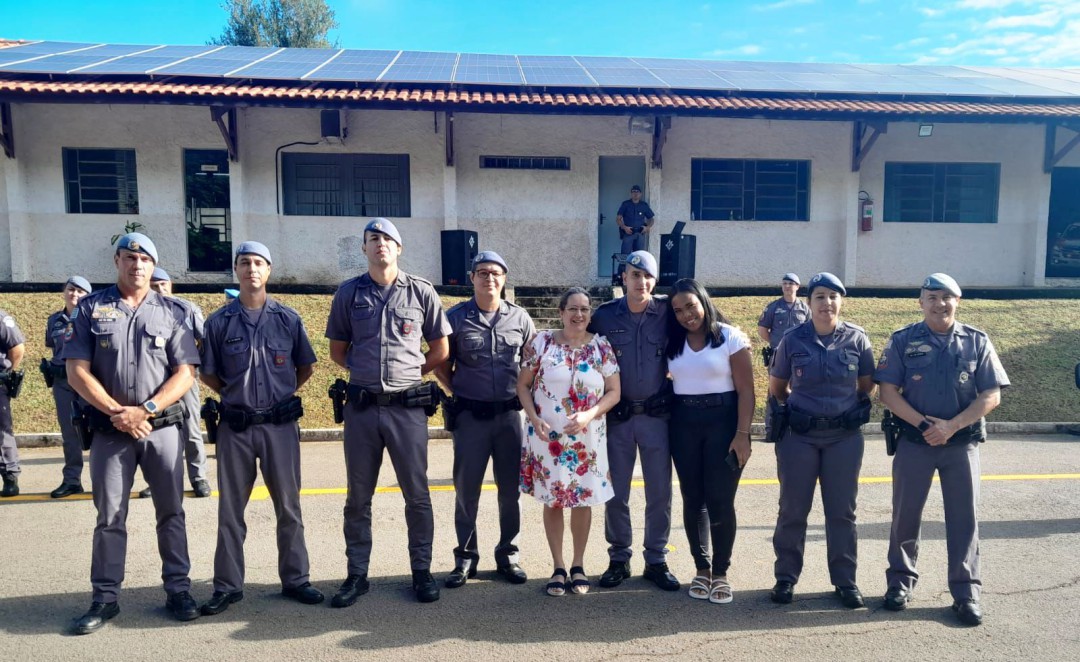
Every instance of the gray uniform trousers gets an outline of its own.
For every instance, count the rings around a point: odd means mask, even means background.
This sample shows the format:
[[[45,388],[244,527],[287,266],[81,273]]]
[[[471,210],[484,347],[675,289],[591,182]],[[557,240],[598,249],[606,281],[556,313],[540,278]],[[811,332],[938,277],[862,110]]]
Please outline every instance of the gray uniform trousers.
[[[235,592],[244,588],[245,564],[243,547],[247,532],[244,514],[256,479],[257,461],[274,507],[277,525],[278,570],[283,588],[294,588],[309,582],[309,559],[306,547],[300,501],[301,476],[299,430],[298,422],[277,425],[253,425],[238,434],[225,425],[220,428],[216,452],[220,501],[218,509],[218,535],[214,566],[214,591]]]
[[[18,450],[13,432],[13,427],[10,400],[4,387],[0,387],[0,473],[5,473],[17,476],[21,472]]]
[[[427,418],[422,408],[371,405],[362,409],[350,404],[345,407],[344,430],[344,451],[348,489],[344,512],[344,533],[349,574],[367,574],[372,543],[371,503],[383,458],[384,448],[389,454],[404,498],[411,570],[430,570],[434,524],[427,477],[428,455]]]
[[[189,482],[193,483],[198,479],[206,479],[207,475],[206,471],[207,459],[203,436],[199,425],[201,404],[200,390],[197,383],[181,398],[181,404],[187,414],[182,430]]]
[[[628,254],[637,250],[647,250],[647,234],[638,233],[627,235],[620,230],[622,239],[621,244],[621,253]]]
[[[830,580],[834,586],[856,586],[857,557],[856,504],[859,477],[864,451],[864,441],[862,432],[845,430],[802,434],[789,430],[775,448],[780,486],[779,513],[773,539],[775,556],[774,573],[777,580],[797,583],[802,571],[808,515],[813,503],[816,484],[820,480],[822,501],[825,518],[825,532]]]
[[[479,560],[476,522],[483,481],[489,458],[497,487],[500,537],[494,551],[496,566],[519,562],[517,541],[520,530],[520,515],[519,490],[521,449],[524,439],[523,414],[519,411],[507,411],[488,420],[478,420],[472,412],[464,411],[458,415],[456,428],[453,434],[454,454],[453,477],[456,494],[455,511],[455,524],[458,546],[453,552],[458,562],[470,559],[474,563]]]
[[[943,498],[947,542],[949,587],[954,600],[980,600],[981,586],[977,511],[980,489],[980,460],[978,443],[948,445],[936,447],[900,439],[893,463],[893,518],[889,546],[887,580],[889,587],[899,586],[913,591],[918,579],[916,564],[919,548],[922,514],[936,469],[939,476]]]
[[[162,561],[162,577],[167,594],[190,590],[190,569],[183,498],[183,459],[178,429],[175,425],[153,430],[149,438],[137,440],[121,432],[95,433],[90,453],[90,475],[93,485],[93,500],[98,514],[93,536],[91,575],[94,602],[116,602],[124,578],[127,546],[126,518],[136,467],[142,467],[143,476],[150,487],[157,520],[158,551]]]
[[[607,443],[609,467],[614,495],[605,505],[605,532],[610,560],[614,562],[628,562],[632,557],[632,525],[628,502],[635,463],[640,452],[646,499],[644,537],[644,557],[647,564],[663,563],[666,559],[666,547],[670,532],[672,492],[672,462],[668,439],[668,420],[639,414],[623,422],[608,421]]]
[[[72,421],[73,403],[78,401],[82,404],[78,396],[65,379],[57,379],[51,389],[56,407],[58,422],[61,430],[64,459],[63,478],[63,484],[81,485],[81,478],[84,461],[82,444],[78,437]]]

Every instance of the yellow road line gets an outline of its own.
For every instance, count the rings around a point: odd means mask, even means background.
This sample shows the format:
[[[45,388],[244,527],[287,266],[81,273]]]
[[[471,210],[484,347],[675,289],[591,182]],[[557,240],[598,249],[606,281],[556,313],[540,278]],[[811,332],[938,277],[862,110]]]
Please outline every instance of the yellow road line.
[[[1019,474],[985,475],[981,476],[981,481],[1040,481],[1063,480],[1080,480],[1080,473],[1059,473],[1057,474]],[[53,501],[47,493],[29,493],[0,500],[0,504],[16,502],[44,502]],[[301,490],[302,496],[342,495],[347,493],[347,488],[306,488]],[[740,481],[740,486],[753,485],[779,485],[779,481],[773,477],[766,479],[744,479]],[[859,478],[859,484],[880,484],[893,482],[890,476],[873,476]],[[255,501],[265,500],[270,497],[266,486],[260,485],[253,488],[250,500]],[[375,489],[377,494],[402,493],[399,486],[382,486]],[[91,494],[84,493],[54,501],[85,501],[92,498]],[[428,488],[432,492],[454,492],[453,485],[433,485]],[[493,491],[497,487],[492,483],[486,483],[480,488],[484,491]],[[630,487],[639,488],[644,486],[644,480],[633,480]],[[192,491],[188,491],[184,494],[189,498],[195,498]],[[138,500],[138,493],[132,493],[132,500]],[[212,496],[219,497],[219,491],[213,491]],[[678,485],[678,481],[673,481],[673,485]],[[939,480],[935,474],[934,481]]]

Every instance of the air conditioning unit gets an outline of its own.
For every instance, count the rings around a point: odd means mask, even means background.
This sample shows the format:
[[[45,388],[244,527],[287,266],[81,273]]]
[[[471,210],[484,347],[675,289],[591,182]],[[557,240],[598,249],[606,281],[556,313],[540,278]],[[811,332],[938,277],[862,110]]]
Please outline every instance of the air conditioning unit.
[[[320,113],[321,135],[328,143],[339,144],[343,143],[348,136],[348,128],[346,122],[347,118],[347,114],[345,110],[322,110]]]

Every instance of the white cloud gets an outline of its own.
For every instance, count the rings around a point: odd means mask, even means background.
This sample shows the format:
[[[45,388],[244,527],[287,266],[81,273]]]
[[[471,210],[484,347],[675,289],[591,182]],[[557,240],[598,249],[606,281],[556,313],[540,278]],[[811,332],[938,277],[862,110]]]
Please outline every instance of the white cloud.
[[[762,5],[755,5],[751,7],[755,11],[772,11],[785,9],[801,5],[815,4],[816,0],[778,0],[780,1]]]
[[[928,18],[933,18],[943,14],[945,10],[941,9],[936,9],[924,7],[919,7],[918,11]]]
[[[756,44],[748,44],[732,49],[720,49],[712,51],[709,55],[716,56],[724,56],[741,55],[745,56],[750,55],[759,55],[763,50],[761,46]]]
[[[984,27],[988,30],[1022,27],[1053,27],[1061,21],[1062,13],[1055,9],[1050,9],[1036,14],[1025,15],[1003,16],[996,17],[986,22]]]

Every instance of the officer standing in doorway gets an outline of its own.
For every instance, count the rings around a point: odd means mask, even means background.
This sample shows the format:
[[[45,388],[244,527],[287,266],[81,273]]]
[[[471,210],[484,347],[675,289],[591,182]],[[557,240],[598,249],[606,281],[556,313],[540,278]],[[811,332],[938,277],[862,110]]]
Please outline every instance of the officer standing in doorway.
[[[783,275],[781,283],[782,296],[766,306],[759,319],[757,331],[760,339],[769,344],[762,351],[763,362],[766,369],[770,367],[772,356],[784,335],[787,331],[804,323],[810,316],[809,308],[805,302],[796,297],[801,283],[797,274],[789,272]],[[766,400],[765,415],[766,441],[774,441],[771,434],[772,419],[776,404],[776,399],[770,395]]]
[[[84,492],[81,480],[83,461],[83,448],[72,422],[73,404],[78,401],[78,396],[67,382],[65,363],[60,357],[64,344],[65,334],[74,310],[81,299],[92,292],[92,287],[86,279],[76,275],[68,279],[63,290],[64,308],[49,316],[46,326],[45,346],[54,352],[51,360],[43,358],[40,368],[53,395],[62,437],[64,460],[63,477],[61,485],[50,493],[51,498],[61,498]]]
[[[211,488],[207,478],[207,459],[203,437],[199,424],[199,417],[201,397],[197,380],[182,399],[181,403],[187,414],[183,427],[184,447],[189,480],[195,497],[210,497]],[[200,308],[192,302],[174,295],[171,277],[162,267],[155,267],[151,280],[151,289],[164,296],[170,297],[187,311],[187,323],[194,331],[197,345],[201,345],[203,338],[204,317]],[[140,492],[140,498],[149,497],[150,487]]]
[[[875,372],[882,402],[899,421],[900,435],[893,461],[893,515],[889,549],[885,608],[894,611],[905,610],[919,577],[915,567],[919,550],[922,515],[935,471],[940,481],[944,505],[948,558],[948,581],[958,619],[965,625],[980,625],[983,619],[980,604],[981,583],[977,513],[980,481],[979,443],[985,440],[985,416],[1000,404],[1001,390],[1011,384],[987,334],[955,320],[962,291],[954,279],[943,273],[935,273],[924,279],[918,300],[925,319],[894,332],[884,349]]]
[[[304,412],[296,391],[313,375],[316,357],[298,312],[271,299],[265,291],[273,263],[267,246],[249,240],[238,245],[234,266],[240,286],[240,296],[214,313],[206,322],[200,373],[205,384],[221,395],[221,425],[217,430],[217,457],[220,498],[213,597],[200,608],[204,615],[216,615],[243,598],[245,564],[243,546],[247,529],[243,516],[256,478],[258,462],[277,515],[278,569],[284,596],[306,604],[320,604],[325,598],[309,581],[309,560],[305,542],[300,502],[301,481],[299,427],[297,421]]]
[[[655,223],[655,216],[648,203],[642,200],[642,188],[636,184],[631,187],[629,199],[622,202],[617,213],[616,221],[622,240],[621,253],[626,254],[640,250],[647,250],[648,244],[647,235]]]
[[[453,431],[454,449],[455,524],[458,546],[454,549],[455,567],[445,580],[446,588],[457,588],[476,575],[479,558],[476,521],[483,480],[490,458],[498,493],[500,536],[494,552],[497,573],[516,585],[526,582],[528,577],[519,564],[517,540],[520,527],[519,484],[521,451],[524,435],[521,405],[515,394],[522,349],[537,332],[529,315],[522,307],[499,299],[507,279],[508,268],[503,258],[493,251],[482,251],[474,258],[470,277],[474,288],[474,297],[451,308],[447,314],[452,329],[449,360],[436,368],[435,374],[454,396],[443,408],[447,429]]]
[[[427,475],[427,408],[433,412],[437,396],[420,378],[448,359],[451,328],[432,283],[399,270],[398,261],[403,245],[398,229],[387,219],[375,218],[363,228],[363,250],[368,262],[368,272],[341,284],[334,297],[326,328],[332,361],[350,372],[344,416],[344,448],[348,485],[343,521],[349,574],[332,600],[333,607],[348,607],[369,590],[368,571],[372,542],[371,502],[385,450],[389,453],[405,501],[413,591],[420,602],[432,602],[439,599],[439,588],[430,572],[434,524]],[[421,340],[427,340],[429,351],[422,353]]]
[[[644,577],[664,590],[677,591],[681,585],[666,565],[666,549],[670,528],[672,491],[672,463],[668,439],[667,408],[660,403],[668,386],[666,357],[668,313],[667,297],[653,296],[658,274],[656,259],[646,250],[636,250],[628,255],[622,281],[627,295],[598,307],[587,330],[607,337],[615,352],[622,384],[621,401],[607,415],[608,429],[607,446],[614,497],[607,502],[605,510],[605,534],[608,542],[609,566],[598,581],[601,587],[614,587],[631,576],[632,527],[629,504],[631,482],[639,452],[645,482]]]
[[[187,311],[173,300],[150,290],[150,280],[158,255],[152,240],[139,233],[129,233],[118,239],[114,261],[118,273],[117,284],[83,298],[72,315],[61,356],[66,362],[68,381],[87,404],[80,431],[85,443],[91,439],[90,472],[97,515],[91,564],[92,606],[76,623],[76,634],[93,633],[119,613],[118,597],[125,570],[127,543],[126,519],[135,470],[140,467],[152,489],[167,608],[180,621],[198,618],[198,606],[190,594],[189,561],[183,498],[183,464],[181,432],[183,409],[179,401],[191,387],[199,360],[194,333],[185,322]]]
[[[19,495],[18,477],[20,473],[19,453],[13,431],[13,425],[10,400],[18,396],[24,374],[20,368],[25,352],[25,338],[12,316],[0,309],[0,438],[0,478],[3,486],[0,490],[0,497],[13,497]]]

